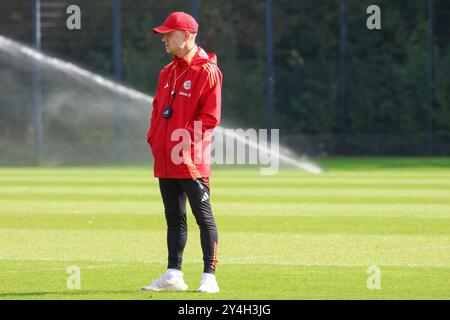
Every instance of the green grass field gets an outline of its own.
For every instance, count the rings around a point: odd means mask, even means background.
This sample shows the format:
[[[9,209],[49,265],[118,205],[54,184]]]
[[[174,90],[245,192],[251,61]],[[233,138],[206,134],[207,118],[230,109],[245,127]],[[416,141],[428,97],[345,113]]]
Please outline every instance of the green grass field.
[[[140,292],[140,287],[149,283],[166,270],[165,220],[157,182],[152,175],[152,169],[143,167],[108,168],[0,168],[0,299],[450,299],[450,159],[391,158],[336,158],[318,161],[327,170],[324,174],[314,175],[292,169],[282,169],[277,176],[260,176],[258,169],[215,169],[212,178],[212,203],[219,229],[219,262],[217,274],[221,292],[215,296],[196,293],[202,270],[198,228],[190,211],[188,216],[190,232],[185,254],[184,273],[190,291],[183,293],[160,293]],[[81,290],[67,289],[67,268],[74,265],[81,268]],[[367,289],[367,267],[377,265],[381,271],[381,290]]]

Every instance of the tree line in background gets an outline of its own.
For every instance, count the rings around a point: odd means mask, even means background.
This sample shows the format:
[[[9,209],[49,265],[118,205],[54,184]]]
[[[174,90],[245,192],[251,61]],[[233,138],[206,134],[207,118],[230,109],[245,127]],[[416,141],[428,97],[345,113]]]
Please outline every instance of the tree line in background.
[[[428,29],[427,1],[347,0],[346,26],[348,34],[346,60],[346,107],[344,116],[338,104],[339,94],[340,30],[339,1],[321,0],[276,0],[273,4],[275,82],[276,104],[275,124],[287,144],[306,149],[313,153],[344,154],[422,154],[426,151],[429,109],[427,97]],[[241,127],[266,128],[266,56],[265,1],[261,0],[233,1],[201,1],[199,43],[206,51],[216,53],[224,76],[223,93],[223,124]],[[122,83],[152,95],[155,91],[159,70],[170,61],[162,45],[160,37],[151,34],[151,28],[162,23],[165,17],[172,11],[191,11],[191,1],[122,0]],[[43,27],[42,48],[44,52],[76,63],[90,70],[110,78],[114,76],[112,0],[73,0],[69,3],[80,5],[82,30],[70,31],[65,26],[65,7],[52,7],[43,10],[62,13],[59,18],[43,18],[56,26]],[[432,115],[433,126],[434,154],[450,154],[450,17],[450,1],[435,0],[435,103]],[[32,44],[31,6],[29,1],[2,0],[0,7],[0,34],[28,44]],[[11,111],[3,98],[0,107],[1,126],[0,133],[12,132],[32,109],[30,105],[23,105],[24,110]],[[367,30],[366,25],[366,9],[371,3],[380,6],[382,14],[382,30]],[[60,3],[65,1],[42,0],[46,3]]]

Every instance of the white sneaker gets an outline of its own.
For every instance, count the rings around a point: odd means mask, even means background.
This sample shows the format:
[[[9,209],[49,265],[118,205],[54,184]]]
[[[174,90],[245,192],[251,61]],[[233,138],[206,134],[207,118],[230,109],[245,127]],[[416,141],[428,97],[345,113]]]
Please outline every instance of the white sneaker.
[[[141,288],[141,290],[148,291],[184,291],[188,289],[188,285],[184,282],[183,278],[183,274],[181,271],[173,269],[168,269],[168,271],[164,274],[154,281],[149,285]]]
[[[207,273],[202,273],[202,278],[199,289],[197,290],[198,292],[211,293],[216,293],[220,291],[216,279],[215,275]]]

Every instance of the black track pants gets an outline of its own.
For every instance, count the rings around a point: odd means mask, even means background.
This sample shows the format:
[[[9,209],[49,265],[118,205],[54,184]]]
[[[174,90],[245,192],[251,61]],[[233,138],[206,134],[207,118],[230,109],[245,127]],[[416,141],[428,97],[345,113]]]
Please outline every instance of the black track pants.
[[[207,185],[201,179],[173,179],[159,178],[159,184],[165,210],[165,214],[167,226],[168,266],[170,268],[181,270],[183,253],[187,240],[186,200],[187,198],[200,230],[201,245],[203,253],[204,268],[203,272],[214,274],[217,262],[217,254],[218,234],[210,203],[210,191]]]

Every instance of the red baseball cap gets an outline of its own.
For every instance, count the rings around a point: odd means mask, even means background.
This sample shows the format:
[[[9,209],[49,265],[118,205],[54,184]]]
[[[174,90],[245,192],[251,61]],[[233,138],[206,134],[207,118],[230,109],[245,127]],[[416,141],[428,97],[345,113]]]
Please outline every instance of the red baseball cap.
[[[188,31],[192,33],[198,33],[198,24],[194,18],[190,15],[184,12],[172,12],[166,19],[162,25],[154,28],[151,30],[156,34],[163,34],[168,33],[175,30],[181,30]]]

